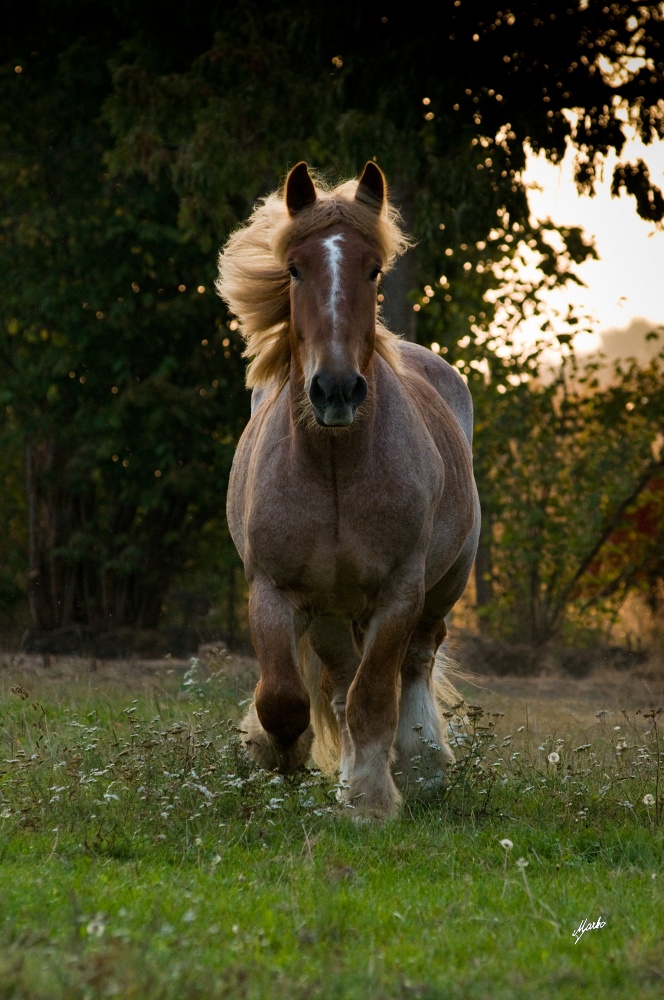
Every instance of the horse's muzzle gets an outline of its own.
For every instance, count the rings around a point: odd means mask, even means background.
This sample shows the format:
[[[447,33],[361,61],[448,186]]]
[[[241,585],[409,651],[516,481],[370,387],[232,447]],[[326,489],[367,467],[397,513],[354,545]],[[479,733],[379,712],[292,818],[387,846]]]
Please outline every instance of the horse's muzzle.
[[[308,394],[317,421],[321,426],[332,427],[349,426],[353,421],[357,408],[365,401],[367,394],[367,381],[360,373],[353,373],[346,376],[331,375],[320,370],[312,379],[308,390]]]

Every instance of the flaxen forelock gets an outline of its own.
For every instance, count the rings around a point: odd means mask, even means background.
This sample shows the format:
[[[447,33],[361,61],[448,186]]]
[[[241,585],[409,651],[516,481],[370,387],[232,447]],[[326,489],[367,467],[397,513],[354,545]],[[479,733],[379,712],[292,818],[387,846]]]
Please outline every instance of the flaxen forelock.
[[[316,201],[293,217],[289,215],[282,192],[272,194],[257,204],[248,222],[233,233],[219,256],[219,272],[215,288],[237,318],[246,347],[242,355],[253,359],[247,369],[247,386],[255,387],[288,378],[291,352],[289,333],[290,313],[290,275],[284,261],[289,248],[309,236],[338,223],[346,223],[375,245],[381,258],[383,271],[389,270],[395,259],[406,251],[413,241],[401,230],[399,212],[386,202],[379,214],[369,203],[355,198],[358,181],[348,181],[330,190],[318,181]],[[395,335],[377,323],[375,349],[395,370],[400,367]]]

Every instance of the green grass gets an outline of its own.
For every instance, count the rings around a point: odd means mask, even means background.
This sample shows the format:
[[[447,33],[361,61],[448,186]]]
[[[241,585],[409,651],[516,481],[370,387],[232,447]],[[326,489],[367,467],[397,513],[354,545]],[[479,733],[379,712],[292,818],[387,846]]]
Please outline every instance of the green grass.
[[[175,672],[141,692],[87,683],[42,684],[39,698],[13,679],[0,690],[0,998],[16,998],[246,998],[499,998],[660,997],[664,988],[662,788],[661,715],[648,711],[616,721],[600,715],[587,739],[561,731],[537,735],[526,722],[507,731],[502,717],[472,710],[466,722],[454,717],[457,765],[446,794],[428,804],[409,807],[399,820],[380,826],[357,826],[350,809],[337,806],[334,786],[315,771],[286,780],[257,770],[246,761],[231,722],[243,693],[224,674],[199,667],[182,676]],[[574,939],[579,923],[601,917],[605,925]]]

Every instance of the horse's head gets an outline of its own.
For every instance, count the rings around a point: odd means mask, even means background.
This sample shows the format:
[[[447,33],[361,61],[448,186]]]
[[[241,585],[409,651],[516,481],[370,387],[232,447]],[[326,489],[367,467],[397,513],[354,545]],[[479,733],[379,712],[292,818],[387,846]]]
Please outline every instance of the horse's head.
[[[307,396],[318,424],[327,427],[346,427],[352,424],[357,410],[367,397],[366,370],[375,349],[377,281],[384,263],[376,244],[349,221],[334,219],[330,224],[293,243],[288,251],[286,262],[291,275],[291,317],[290,330],[292,355],[301,371]],[[289,215],[294,218],[316,203],[317,193],[304,162],[291,169],[286,183],[285,196]],[[355,200],[365,214],[367,210],[380,216],[385,200],[385,183],[381,170],[369,161],[358,184]]]

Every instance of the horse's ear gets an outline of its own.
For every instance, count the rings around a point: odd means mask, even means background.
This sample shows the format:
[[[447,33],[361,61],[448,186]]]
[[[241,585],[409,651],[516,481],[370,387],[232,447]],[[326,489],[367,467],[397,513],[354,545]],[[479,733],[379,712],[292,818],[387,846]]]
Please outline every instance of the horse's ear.
[[[372,161],[368,161],[360,178],[356,194],[356,199],[361,201],[373,208],[377,212],[381,212],[386,195],[386,183],[385,178],[380,168]]]
[[[316,200],[316,190],[309,174],[306,162],[302,161],[291,169],[286,182],[285,197],[287,208],[292,217]]]

